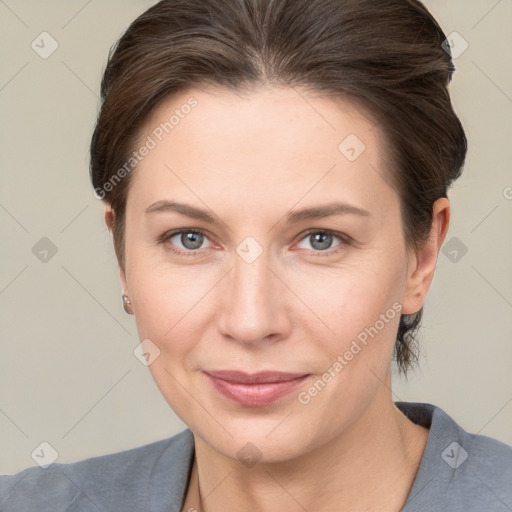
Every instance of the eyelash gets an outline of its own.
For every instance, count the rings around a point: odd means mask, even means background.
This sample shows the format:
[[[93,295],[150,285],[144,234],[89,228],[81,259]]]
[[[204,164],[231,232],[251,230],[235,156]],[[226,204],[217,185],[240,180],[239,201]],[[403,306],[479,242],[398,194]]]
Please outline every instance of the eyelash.
[[[307,251],[319,257],[330,256],[342,250],[343,246],[350,245],[353,240],[347,235],[324,229],[310,229],[299,238],[298,242],[300,242],[313,234],[329,234],[340,240],[340,243],[332,249],[327,249],[323,251],[315,250]],[[181,229],[165,233],[159,238],[158,243],[160,244],[164,244],[177,235],[185,233],[192,233],[204,236],[209,239],[208,234],[200,230],[191,228],[189,229]],[[169,244],[168,249],[177,254],[186,256],[187,257],[194,256],[201,253],[202,249],[187,250],[185,251],[173,248]]]

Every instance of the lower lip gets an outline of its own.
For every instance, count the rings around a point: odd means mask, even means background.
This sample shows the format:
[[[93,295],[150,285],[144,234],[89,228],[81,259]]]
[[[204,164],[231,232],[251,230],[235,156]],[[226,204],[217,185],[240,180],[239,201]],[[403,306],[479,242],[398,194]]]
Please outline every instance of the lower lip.
[[[290,393],[301,385],[310,375],[306,375],[292,380],[268,383],[248,384],[231,382],[206,374],[216,390],[229,399],[241,405],[248,407],[262,407],[271,405]]]

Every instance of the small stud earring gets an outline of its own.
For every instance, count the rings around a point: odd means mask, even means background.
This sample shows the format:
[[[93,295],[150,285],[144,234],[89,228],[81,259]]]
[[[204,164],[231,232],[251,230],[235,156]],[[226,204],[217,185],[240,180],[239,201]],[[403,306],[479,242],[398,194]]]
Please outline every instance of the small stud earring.
[[[132,315],[133,315],[133,311],[131,305],[132,304],[130,299],[129,298],[126,294],[123,294],[122,297],[123,303],[123,307],[126,313]]]

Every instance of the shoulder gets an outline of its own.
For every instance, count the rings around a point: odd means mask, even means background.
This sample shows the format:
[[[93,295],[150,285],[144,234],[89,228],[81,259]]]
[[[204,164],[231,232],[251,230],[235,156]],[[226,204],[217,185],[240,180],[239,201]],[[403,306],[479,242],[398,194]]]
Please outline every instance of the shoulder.
[[[493,493],[496,498],[508,506],[505,510],[512,510],[512,447],[495,439],[486,436],[464,432],[465,452],[462,456],[467,456],[468,465],[465,475],[468,484],[473,484],[478,483],[482,490],[488,493]]]
[[[406,409],[413,412],[410,417],[421,418],[424,425],[430,417],[431,424],[429,436],[418,472],[403,512],[411,512],[427,508],[431,511],[462,511],[466,512],[486,510],[486,512],[504,512],[512,510],[512,447],[500,441],[483,435],[468,433],[440,408],[430,404],[413,404],[401,403],[400,409],[407,415]]]
[[[45,468],[37,466],[27,468],[13,475],[0,475],[0,512],[27,511],[50,512],[93,511],[123,510],[127,511],[147,509],[151,481],[155,476],[155,468],[165,465],[172,467],[181,472],[187,471],[190,457],[193,452],[193,436],[188,429],[172,437],[120,452],[94,457],[71,463],[54,463]],[[169,475],[172,481],[172,471]],[[169,482],[171,488],[174,482]]]

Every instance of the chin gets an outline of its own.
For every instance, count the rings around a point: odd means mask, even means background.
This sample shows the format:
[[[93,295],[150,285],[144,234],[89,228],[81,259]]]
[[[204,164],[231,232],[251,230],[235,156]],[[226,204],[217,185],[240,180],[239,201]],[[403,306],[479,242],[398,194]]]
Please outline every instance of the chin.
[[[216,418],[222,426],[216,425],[213,430],[211,422],[205,423],[204,421],[190,422],[189,427],[197,438],[198,436],[216,451],[228,458],[240,461],[248,466],[258,463],[280,463],[297,458],[324,442],[324,429],[310,424],[308,429],[304,429],[304,418],[297,417],[292,421],[293,413],[287,418],[288,410],[276,415],[268,416],[237,418],[217,414]]]

